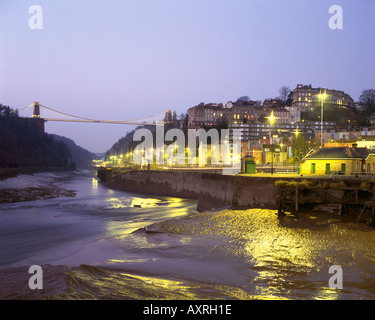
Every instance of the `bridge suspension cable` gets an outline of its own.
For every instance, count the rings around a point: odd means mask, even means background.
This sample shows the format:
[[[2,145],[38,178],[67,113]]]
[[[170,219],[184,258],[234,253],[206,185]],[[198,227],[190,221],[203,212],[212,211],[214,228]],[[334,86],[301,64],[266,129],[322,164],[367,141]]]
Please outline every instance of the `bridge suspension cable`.
[[[10,111],[12,112],[18,112],[27,108],[34,106],[34,104],[33,104],[20,108],[13,110]]]
[[[139,118],[127,120],[103,120],[84,117],[75,115],[60,111],[50,107],[37,103],[35,103],[15,110],[16,111],[20,111],[25,109],[31,107],[35,106],[37,104],[45,109],[55,113],[61,115],[68,117],[68,119],[54,118],[51,116],[46,117],[46,116],[42,117],[47,121],[51,121],[80,122],[103,123],[125,124],[140,125],[156,125],[156,123],[134,122],[136,121],[140,121],[157,117],[164,115],[164,113],[162,113],[155,115]],[[37,117],[41,117],[39,112]],[[32,115],[35,116],[35,114]],[[35,108],[34,111],[35,113]]]

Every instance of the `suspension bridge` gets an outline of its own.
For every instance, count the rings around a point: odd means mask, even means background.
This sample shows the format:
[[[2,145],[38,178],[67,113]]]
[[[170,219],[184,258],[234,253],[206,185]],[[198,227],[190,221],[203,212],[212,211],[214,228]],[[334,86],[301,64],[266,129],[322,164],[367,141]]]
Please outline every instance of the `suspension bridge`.
[[[32,109],[32,118],[44,120],[42,122],[49,121],[72,122],[99,123],[114,124],[142,125],[156,125],[158,121],[172,121],[172,114],[171,110],[167,110],[167,111],[159,114],[141,118],[124,120],[106,120],[89,118],[75,115],[60,111],[50,107],[43,105],[38,102],[34,102],[34,103],[16,110],[21,117],[20,112],[24,113],[26,111]],[[30,115],[23,116],[30,118]]]

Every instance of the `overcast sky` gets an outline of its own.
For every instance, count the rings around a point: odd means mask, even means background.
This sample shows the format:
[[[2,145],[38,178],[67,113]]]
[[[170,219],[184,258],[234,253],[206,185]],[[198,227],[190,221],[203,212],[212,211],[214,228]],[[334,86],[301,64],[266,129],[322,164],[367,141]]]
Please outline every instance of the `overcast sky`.
[[[284,85],[294,88],[299,83],[343,90],[357,100],[363,89],[375,88],[375,1],[371,0],[193,0],[62,0],[0,0],[1,17],[0,60],[0,103],[19,108],[38,101],[47,106],[83,117],[113,120],[124,120],[159,114],[168,109],[176,110],[178,114],[201,102],[225,103],[242,95],[261,100],[278,96],[278,89]],[[104,152],[134,127],[128,125],[46,122],[46,132],[67,136],[83,147],[94,152]],[[43,29],[37,30],[29,28],[29,7],[38,4],[43,10]],[[343,10],[343,29],[330,30],[328,21],[332,15],[328,11],[331,5],[340,5]]]

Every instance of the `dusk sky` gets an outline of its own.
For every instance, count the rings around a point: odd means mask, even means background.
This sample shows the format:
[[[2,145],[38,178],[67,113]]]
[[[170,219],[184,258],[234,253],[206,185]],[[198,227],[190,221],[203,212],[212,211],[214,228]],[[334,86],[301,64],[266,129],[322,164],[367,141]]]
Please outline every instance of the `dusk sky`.
[[[356,101],[363,90],[375,88],[375,1],[371,0],[195,0],[126,0],[122,1],[72,0],[59,1],[55,0],[0,0],[1,47],[0,58],[0,103],[19,109],[36,101],[64,112],[90,118],[109,120],[125,120],[159,114],[170,108],[179,114],[202,102],[225,103],[246,94],[253,100],[277,97],[280,86],[287,85],[293,90],[298,83],[346,91]],[[134,127],[129,125],[46,122],[46,131],[71,138],[79,145],[93,152],[104,152]],[[331,5],[340,5],[343,10],[343,30],[330,30],[328,22],[332,15],[328,11]],[[43,10],[43,30],[29,29],[29,8],[38,4]]]

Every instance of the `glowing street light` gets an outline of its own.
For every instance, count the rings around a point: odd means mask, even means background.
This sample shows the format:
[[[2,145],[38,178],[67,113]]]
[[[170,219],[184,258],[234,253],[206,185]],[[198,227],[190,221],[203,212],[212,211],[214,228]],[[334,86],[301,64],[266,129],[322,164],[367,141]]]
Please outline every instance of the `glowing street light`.
[[[295,167],[296,155],[296,151],[294,147],[293,154],[293,160],[294,164],[293,169],[293,173],[295,173]],[[295,142],[297,138],[299,133],[301,133],[301,130],[300,132],[297,125],[297,128],[291,133],[295,134],[295,140],[294,140]]]
[[[321,90],[320,90],[318,97],[321,103],[321,136],[320,134],[321,138],[321,149],[323,146],[323,110],[324,102],[327,96],[326,92],[326,88],[323,94]]]
[[[273,140],[272,127],[275,120],[278,119],[278,118],[274,116],[274,113],[272,109],[271,114],[269,117],[264,117],[269,119],[271,127],[271,175],[273,175],[273,148],[274,148],[273,144]]]

